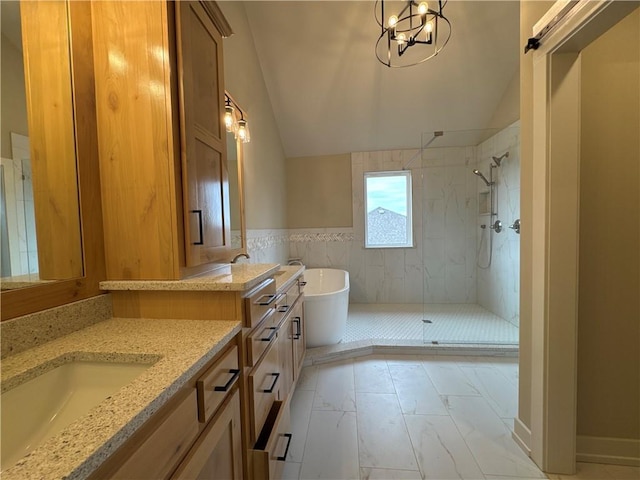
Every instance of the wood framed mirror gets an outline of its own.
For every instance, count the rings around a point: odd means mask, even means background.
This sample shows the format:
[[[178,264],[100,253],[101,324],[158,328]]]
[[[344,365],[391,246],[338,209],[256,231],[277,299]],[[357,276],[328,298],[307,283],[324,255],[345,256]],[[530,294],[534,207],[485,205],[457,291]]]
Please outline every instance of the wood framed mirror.
[[[232,248],[229,252],[229,259],[230,259],[241,253],[247,253],[246,227],[245,219],[244,202],[243,167],[244,161],[244,143],[235,132],[235,128],[231,128],[231,132],[227,129],[226,137],[227,141],[227,156],[229,187],[229,192],[231,239],[231,244]],[[225,90],[225,96],[233,106],[233,114],[236,122],[242,118],[247,121],[247,115],[229,93]]]
[[[35,151],[43,165],[33,168],[34,175],[45,171],[45,178],[34,181],[34,198],[43,193],[48,203],[61,210],[57,224],[50,222],[50,211],[44,206],[35,212],[38,238],[39,269],[49,281],[1,292],[1,319],[5,320],[100,294],[98,284],[105,276],[96,125],[90,2],[61,1],[20,2],[24,40],[25,69],[26,91],[31,153]],[[54,102],[61,98],[67,98],[67,102],[59,119],[50,112],[52,96]],[[55,148],[64,150],[64,165],[56,164],[60,159],[46,153]],[[42,86],[49,82],[62,93],[58,95],[42,91]],[[47,49],[52,43],[58,46],[57,52],[68,51],[62,60]]]

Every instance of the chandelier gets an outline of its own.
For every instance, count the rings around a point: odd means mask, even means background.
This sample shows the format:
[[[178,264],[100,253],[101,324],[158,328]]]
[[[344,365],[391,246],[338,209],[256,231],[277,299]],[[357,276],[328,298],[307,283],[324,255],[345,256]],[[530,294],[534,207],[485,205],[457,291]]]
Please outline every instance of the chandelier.
[[[235,138],[240,140],[244,143],[250,142],[250,134],[247,122],[244,117],[244,113],[233,99],[225,91],[225,111],[224,120],[226,131],[234,134]]]
[[[435,56],[442,50],[449,40],[451,35],[451,24],[442,12],[448,0],[437,1],[437,10],[432,9],[427,2],[417,2],[413,0],[392,1],[378,0],[375,3],[375,17],[378,24],[381,28],[381,33],[376,44],[376,55],[379,61],[390,68],[400,68],[419,64]]]

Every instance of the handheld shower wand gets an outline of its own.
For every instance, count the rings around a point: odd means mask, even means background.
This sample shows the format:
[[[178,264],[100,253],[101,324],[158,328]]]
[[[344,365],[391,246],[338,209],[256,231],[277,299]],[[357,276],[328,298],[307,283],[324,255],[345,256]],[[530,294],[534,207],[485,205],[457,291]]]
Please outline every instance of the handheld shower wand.
[[[474,168],[473,173],[478,176],[485,182],[486,186],[490,187],[491,186],[495,183],[494,182],[490,182],[479,170],[475,169]]]

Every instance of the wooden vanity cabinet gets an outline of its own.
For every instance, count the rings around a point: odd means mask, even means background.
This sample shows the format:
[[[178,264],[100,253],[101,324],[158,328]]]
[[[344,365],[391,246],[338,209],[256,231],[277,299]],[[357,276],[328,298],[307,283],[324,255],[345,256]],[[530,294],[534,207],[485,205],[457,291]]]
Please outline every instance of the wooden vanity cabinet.
[[[301,289],[302,276],[275,292],[272,310],[265,313],[259,321],[251,320],[246,324],[252,326],[244,329],[245,349],[251,353],[248,364],[248,404],[250,405],[248,442],[249,454],[247,458],[248,478],[255,479],[279,479],[291,444],[301,439],[294,439],[290,427],[290,400],[304,359],[305,349],[303,307],[304,296]],[[260,350],[256,348],[256,339],[264,338],[269,343],[263,354],[258,357]],[[269,374],[274,383],[265,387]]]
[[[225,479],[239,480],[243,478],[242,420],[239,345],[239,334],[228,345],[158,411],[123,444],[112,456],[91,475],[90,479],[145,479],[152,480],[172,478]]]
[[[211,270],[211,263],[223,262],[231,248],[228,179],[224,122],[224,96],[222,38],[231,34],[231,29],[214,1],[138,2],[105,0],[91,3],[94,37],[93,43],[102,205],[104,209],[105,253],[108,279],[174,280]]]

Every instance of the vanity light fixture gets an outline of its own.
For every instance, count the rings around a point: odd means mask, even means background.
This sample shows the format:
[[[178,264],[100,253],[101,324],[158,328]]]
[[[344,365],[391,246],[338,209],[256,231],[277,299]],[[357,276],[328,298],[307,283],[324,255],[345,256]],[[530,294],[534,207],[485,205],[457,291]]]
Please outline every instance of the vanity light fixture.
[[[226,131],[234,133],[235,139],[239,138],[244,143],[249,143],[250,139],[250,134],[247,121],[244,117],[244,113],[240,108],[226,92],[225,94],[225,109],[224,120]]]
[[[375,5],[375,17],[378,24],[381,28],[381,32],[376,44],[376,55],[379,61],[390,68],[398,68],[416,65],[436,56],[448,42],[451,36],[451,23],[442,12],[448,0],[433,1],[437,6],[435,10],[431,8],[429,3],[410,0],[395,1],[389,0],[376,0]]]

